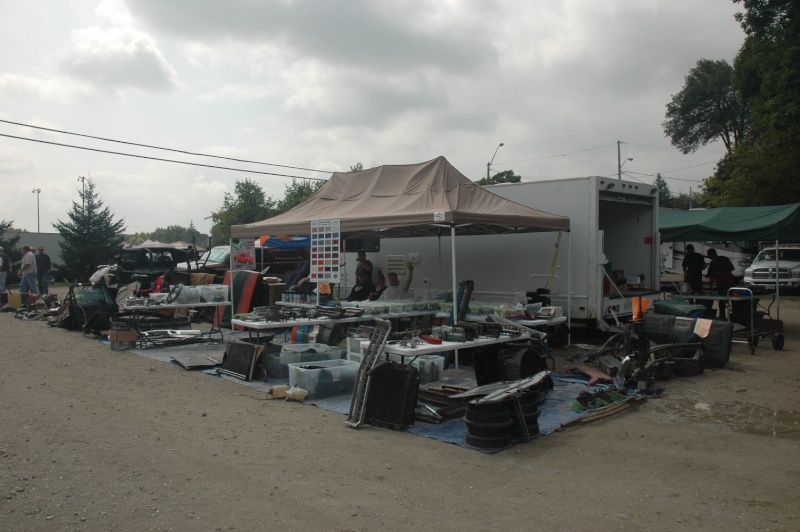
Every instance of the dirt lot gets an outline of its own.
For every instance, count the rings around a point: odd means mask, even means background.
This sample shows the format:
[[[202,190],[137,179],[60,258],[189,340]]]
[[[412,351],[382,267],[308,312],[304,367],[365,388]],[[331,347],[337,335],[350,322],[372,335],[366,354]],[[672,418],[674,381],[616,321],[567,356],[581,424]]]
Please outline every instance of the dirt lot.
[[[764,340],[752,356],[744,345],[735,345],[729,367],[662,383],[667,392],[634,411],[572,430],[550,435],[496,454],[486,454],[408,434],[370,427],[355,430],[345,427],[342,416],[304,404],[265,400],[261,391],[108,347],[83,335],[0,314],[1,357],[0,388],[0,530],[14,530],[426,530],[797,530],[800,508],[800,302],[784,301],[781,314],[786,328],[786,349],[777,352]]]

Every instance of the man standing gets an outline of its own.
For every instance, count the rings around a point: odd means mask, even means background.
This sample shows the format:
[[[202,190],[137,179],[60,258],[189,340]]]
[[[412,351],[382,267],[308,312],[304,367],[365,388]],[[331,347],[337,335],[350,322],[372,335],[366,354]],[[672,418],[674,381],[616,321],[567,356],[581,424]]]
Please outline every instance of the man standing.
[[[373,263],[366,258],[366,252],[363,250],[359,250],[357,254],[356,277],[363,273],[371,283],[372,279],[373,269]]]
[[[13,268],[12,263],[10,256],[5,253],[3,247],[0,247],[0,293],[4,293],[6,290],[6,285],[9,275],[13,272]]]
[[[693,244],[687,244],[685,248],[685,256],[682,262],[682,266],[684,273],[684,279],[690,286],[694,293],[701,293],[703,288],[702,275],[705,266],[705,262],[703,256],[699,253],[695,252]]]
[[[19,275],[21,281],[19,287],[20,293],[24,293],[29,292],[34,294],[38,294],[36,282],[36,260],[34,255],[30,246],[25,245],[22,249],[23,253]]]
[[[36,271],[39,293],[46,295],[49,293],[48,278],[52,267],[49,255],[45,254],[44,249],[41,245],[38,250],[38,252],[35,256],[36,264]]]

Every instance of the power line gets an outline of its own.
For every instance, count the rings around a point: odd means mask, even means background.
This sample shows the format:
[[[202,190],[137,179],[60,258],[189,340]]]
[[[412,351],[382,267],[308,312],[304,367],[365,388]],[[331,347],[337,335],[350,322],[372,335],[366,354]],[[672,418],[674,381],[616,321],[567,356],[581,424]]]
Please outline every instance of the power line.
[[[82,137],[97,140],[147,148],[173,152],[196,156],[213,158],[238,162],[278,167],[313,172],[332,173],[328,171],[261,162],[207,154],[143,144],[101,137],[38,126],[0,119],[0,123],[4,123],[52,132]],[[282,175],[280,174],[266,174],[269,175]],[[110,154],[116,152],[106,152]],[[104,150],[95,150],[99,152]]]
[[[322,181],[327,181],[326,179],[291,175],[268,172],[249,170],[227,167],[197,163],[167,159],[126,153],[66,144],[36,139],[33,139],[0,133],[0,136],[10,138],[27,141],[53,145],[102,153],[165,162],[217,169],[255,174],[276,176],[297,179],[304,179]]]
[[[582,150],[567,153],[545,156],[529,159],[513,161],[498,163],[494,163],[494,165],[505,165],[543,160],[555,158],[565,157],[578,154],[596,150],[609,147],[615,145],[614,143]]]

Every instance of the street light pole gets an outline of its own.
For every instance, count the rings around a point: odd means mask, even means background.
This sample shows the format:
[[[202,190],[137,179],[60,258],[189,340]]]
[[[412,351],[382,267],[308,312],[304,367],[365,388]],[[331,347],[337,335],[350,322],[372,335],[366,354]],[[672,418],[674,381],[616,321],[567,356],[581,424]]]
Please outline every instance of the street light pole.
[[[31,191],[36,194],[37,208],[37,233],[40,233],[40,209],[39,194],[41,193],[41,189],[37,188],[36,188]]]
[[[489,162],[487,164],[487,173],[486,177],[488,182],[490,176],[490,168],[493,161],[499,149],[499,148],[504,146],[504,143],[501,142],[496,149],[493,156]]]

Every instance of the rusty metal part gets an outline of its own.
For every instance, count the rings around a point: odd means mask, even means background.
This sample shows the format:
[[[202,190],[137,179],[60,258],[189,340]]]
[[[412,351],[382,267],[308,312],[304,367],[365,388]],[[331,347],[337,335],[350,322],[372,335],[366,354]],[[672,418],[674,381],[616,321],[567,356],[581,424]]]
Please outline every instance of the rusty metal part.
[[[581,373],[590,377],[588,384],[590,386],[597,384],[599,382],[613,383],[614,381],[611,376],[599,369],[587,365],[577,364],[564,368],[564,373]]]

